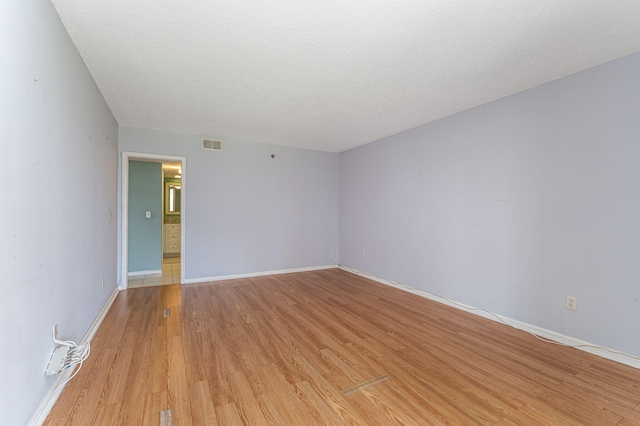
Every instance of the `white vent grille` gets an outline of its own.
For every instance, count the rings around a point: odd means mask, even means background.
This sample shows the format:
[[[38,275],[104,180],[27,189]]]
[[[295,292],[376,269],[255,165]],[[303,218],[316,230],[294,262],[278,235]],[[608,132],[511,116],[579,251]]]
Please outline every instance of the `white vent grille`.
[[[221,151],[222,149],[222,145],[221,141],[219,141],[208,139],[202,139],[201,144],[202,149],[204,150]]]

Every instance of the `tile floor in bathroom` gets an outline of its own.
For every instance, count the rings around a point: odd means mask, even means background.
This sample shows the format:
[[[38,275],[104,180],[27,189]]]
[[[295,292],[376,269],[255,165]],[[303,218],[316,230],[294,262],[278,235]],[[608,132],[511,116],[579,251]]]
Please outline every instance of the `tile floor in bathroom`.
[[[147,287],[174,284],[180,284],[180,257],[163,257],[162,274],[153,274],[128,277],[128,288]]]

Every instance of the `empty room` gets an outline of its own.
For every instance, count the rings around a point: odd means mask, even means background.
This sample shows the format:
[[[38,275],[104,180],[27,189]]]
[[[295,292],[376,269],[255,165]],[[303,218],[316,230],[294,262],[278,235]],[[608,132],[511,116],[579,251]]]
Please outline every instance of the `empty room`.
[[[636,1],[490,2],[453,1],[323,2],[6,0],[0,3],[0,137],[5,158],[0,309],[0,424],[5,425],[514,425],[640,425],[640,417],[640,164],[640,3]]]

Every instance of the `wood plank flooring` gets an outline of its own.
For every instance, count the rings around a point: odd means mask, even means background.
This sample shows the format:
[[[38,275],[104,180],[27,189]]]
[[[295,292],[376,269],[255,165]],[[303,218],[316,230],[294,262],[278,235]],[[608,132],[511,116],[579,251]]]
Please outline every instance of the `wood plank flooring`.
[[[91,355],[76,378],[68,384],[46,420],[46,425],[159,425],[160,411],[170,409],[174,425],[430,425],[448,424],[459,425],[640,425],[640,371],[578,350],[542,343],[528,334],[337,269],[328,270],[182,286],[177,285],[130,289],[120,293],[94,338]],[[168,318],[163,315],[165,307],[171,310]]]

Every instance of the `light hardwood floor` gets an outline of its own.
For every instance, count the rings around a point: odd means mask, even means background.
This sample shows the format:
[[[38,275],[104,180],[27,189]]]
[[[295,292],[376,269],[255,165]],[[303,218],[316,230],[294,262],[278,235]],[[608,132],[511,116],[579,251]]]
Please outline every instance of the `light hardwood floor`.
[[[159,410],[172,409],[173,425],[283,425],[344,424],[377,425],[398,424],[595,425],[640,425],[640,371],[578,350],[542,343],[526,333],[336,269],[184,286],[175,285],[132,289],[120,293],[92,342],[92,353],[77,377],[69,383],[47,419],[47,425],[159,425]],[[169,318],[162,316],[165,308],[171,309]]]

